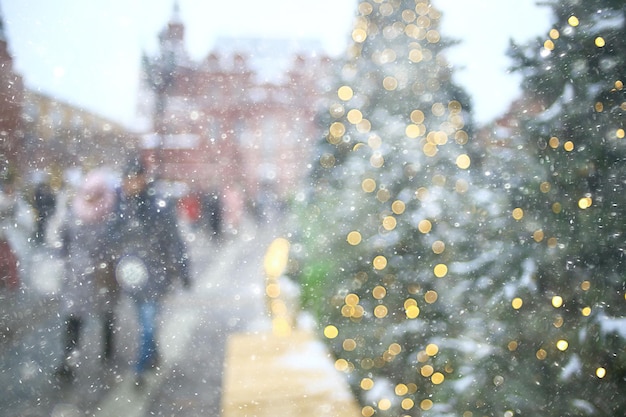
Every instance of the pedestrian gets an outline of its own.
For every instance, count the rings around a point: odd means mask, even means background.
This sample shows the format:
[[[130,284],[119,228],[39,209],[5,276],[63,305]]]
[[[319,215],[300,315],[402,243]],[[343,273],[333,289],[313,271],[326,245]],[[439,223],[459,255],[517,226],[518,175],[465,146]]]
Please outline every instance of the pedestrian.
[[[28,270],[32,256],[29,240],[35,228],[35,220],[34,211],[18,190],[14,176],[4,172],[0,178],[0,287],[11,290],[17,290],[22,283],[22,279]]]
[[[127,165],[123,174],[119,205],[117,214],[116,241],[118,252],[116,275],[122,289],[128,294],[136,309],[140,333],[139,345],[135,367],[135,384],[140,387],[145,382],[145,372],[158,367],[160,360],[157,335],[158,315],[162,299],[171,289],[175,278],[180,278],[184,288],[190,288],[190,278],[187,253],[184,242],[179,233],[176,214],[176,205],[157,193],[154,187],[154,182],[150,180],[144,162],[139,158],[133,158]]]
[[[58,232],[61,255],[64,260],[64,274],[61,289],[61,305],[64,329],[63,336],[63,356],[56,372],[58,377],[73,380],[80,356],[80,334],[88,318],[96,318],[101,322],[103,335],[101,361],[107,361],[112,358],[114,343],[115,309],[118,299],[118,291],[114,274],[114,258],[112,234],[115,221],[115,209],[116,193],[110,177],[104,169],[97,169],[88,173],[69,206]]]
[[[36,230],[34,236],[35,243],[42,244],[45,242],[45,237],[48,221],[55,211],[56,207],[56,195],[50,184],[46,179],[37,183],[34,192],[33,200],[33,205],[36,210]]]

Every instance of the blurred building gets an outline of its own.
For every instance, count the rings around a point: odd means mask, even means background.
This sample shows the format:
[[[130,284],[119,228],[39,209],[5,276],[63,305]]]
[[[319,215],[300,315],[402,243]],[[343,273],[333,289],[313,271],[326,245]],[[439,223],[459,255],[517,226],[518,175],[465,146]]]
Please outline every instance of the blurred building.
[[[66,170],[89,168],[104,164],[115,164],[125,160],[128,148],[137,148],[138,139],[119,124],[40,92],[31,91],[24,87],[22,77],[13,70],[13,61],[5,34],[0,13],[0,156],[2,160],[0,174],[5,175],[9,173],[26,185],[44,175],[48,181],[60,183]]]
[[[21,119],[22,139],[22,153],[21,170],[26,173],[44,172],[56,180],[60,180],[64,172],[70,169],[88,169],[105,164],[112,165],[123,164],[127,157],[128,149],[137,148],[138,138],[119,124],[90,112],[42,93],[25,90]]]
[[[220,39],[213,50],[202,61],[194,62],[189,58],[184,45],[185,27],[175,6],[174,13],[160,35],[160,49],[157,56],[143,58],[142,92],[140,99],[144,112],[151,120],[152,130],[143,136],[143,149],[158,175],[167,180],[183,182],[198,191],[237,189],[254,199],[259,193],[270,193],[283,200],[294,192],[308,171],[313,144],[322,135],[316,119],[321,97],[328,89],[327,83],[331,68],[331,60],[315,53],[316,45],[299,45],[287,40]]]
[[[13,59],[10,53],[6,37],[1,12],[0,14],[0,161],[1,171],[0,176],[4,176],[16,173],[22,146],[23,137],[20,130],[20,118],[22,106],[23,94],[23,84],[22,77],[14,71],[13,64]]]

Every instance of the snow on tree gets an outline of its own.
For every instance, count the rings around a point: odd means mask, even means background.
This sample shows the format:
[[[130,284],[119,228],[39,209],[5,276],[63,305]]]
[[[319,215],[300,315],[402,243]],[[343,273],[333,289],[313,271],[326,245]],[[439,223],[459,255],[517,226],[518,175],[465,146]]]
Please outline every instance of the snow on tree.
[[[324,118],[329,131],[319,147],[319,160],[313,178],[315,183],[303,217],[297,254],[303,264],[300,279],[303,286],[305,306],[314,310],[337,358],[336,367],[346,372],[363,406],[363,415],[438,415],[471,408],[454,400],[459,390],[471,390],[465,364],[479,360],[493,350],[488,337],[497,325],[486,322],[483,309],[486,303],[500,305],[504,296],[503,283],[487,273],[510,261],[509,252],[501,239],[502,229],[508,221],[507,196],[488,184],[492,179],[484,175],[482,150],[470,143],[472,133],[468,95],[454,83],[443,52],[449,44],[437,30],[442,15],[426,0],[360,2],[352,36],[354,42],[337,78],[336,95],[330,101]],[[497,294],[483,289],[499,287]]]
[[[502,147],[473,142],[467,95],[453,83],[443,53],[447,44],[437,29],[440,13],[426,0],[361,1],[352,35],[354,43],[337,77],[336,96],[330,100],[325,118],[328,133],[320,145],[313,186],[301,218],[299,244],[295,245],[306,307],[314,311],[337,360],[336,367],[345,372],[363,406],[362,415],[512,416],[521,415],[624,415],[625,404],[618,391],[625,378],[625,282],[621,272],[624,244],[623,182],[625,89],[623,1],[551,2],[557,21],[546,39],[511,52],[525,77],[527,107],[517,115],[521,124]]]
[[[540,174],[534,177],[520,172],[524,193],[519,193],[511,209],[517,211],[514,228],[519,231],[520,243],[518,250],[535,260],[534,291],[515,294],[515,320],[507,321],[511,346],[508,366],[516,373],[515,382],[502,389],[508,397],[518,393],[521,414],[550,416],[573,415],[626,415],[626,400],[618,393],[626,381],[626,321],[626,280],[623,272],[626,204],[624,189],[626,146],[624,130],[626,109],[626,90],[622,87],[626,77],[626,11],[623,1],[548,1],[556,20],[545,39],[511,50],[518,69],[524,76],[525,99],[529,106],[521,116],[520,132],[527,158],[533,161],[532,171]],[[483,400],[490,403],[496,394],[492,393]]]

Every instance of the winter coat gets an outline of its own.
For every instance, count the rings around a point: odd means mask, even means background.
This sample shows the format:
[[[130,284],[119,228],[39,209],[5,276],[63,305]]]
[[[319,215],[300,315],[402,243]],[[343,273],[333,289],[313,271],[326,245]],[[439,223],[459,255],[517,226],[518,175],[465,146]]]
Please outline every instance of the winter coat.
[[[187,252],[184,242],[179,234],[176,213],[176,205],[162,197],[156,195],[150,190],[146,190],[138,196],[130,197],[121,196],[117,214],[116,234],[116,275],[122,289],[137,301],[157,300],[168,292],[174,279],[180,278],[184,286],[188,286],[190,281]],[[136,261],[140,262],[143,266],[136,266]]]
[[[114,264],[114,245],[113,234],[115,222],[114,202],[115,190],[107,186],[106,178],[97,173],[88,175],[85,182],[72,201],[58,232],[61,244],[61,254],[65,261],[65,266],[61,292],[62,305],[64,313],[82,316],[90,313],[101,314],[114,308],[118,298],[118,290],[113,272]]]

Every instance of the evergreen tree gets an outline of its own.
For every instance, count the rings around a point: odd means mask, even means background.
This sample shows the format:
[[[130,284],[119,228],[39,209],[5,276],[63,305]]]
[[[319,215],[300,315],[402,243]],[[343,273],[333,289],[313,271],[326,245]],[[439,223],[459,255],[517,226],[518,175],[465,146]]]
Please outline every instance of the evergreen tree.
[[[515,291],[515,312],[505,322],[509,350],[504,350],[497,358],[508,366],[508,376],[497,390],[482,392],[481,411],[501,412],[502,408],[488,408],[502,398],[502,407],[510,407],[511,415],[576,416],[607,416],[626,415],[626,400],[620,393],[626,383],[626,309],[624,267],[626,196],[624,188],[626,147],[624,140],[626,93],[623,86],[626,75],[626,9],[622,0],[570,1],[548,1],[556,21],[545,39],[512,50],[518,70],[522,71],[528,108],[520,129],[526,161],[532,161],[528,166],[536,175],[520,172],[521,187],[511,193],[511,210],[516,210],[516,220],[508,227],[519,230],[519,245],[515,250],[534,263],[533,291]]]
[[[379,0],[361,3],[352,36],[354,42],[338,75],[335,98],[331,99],[324,117],[328,132],[319,148],[320,158],[314,173],[315,185],[303,217],[297,252],[303,266],[300,278],[304,291],[305,306],[314,309],[337,358],[337,368],[345,370],[363,406],[363,415],[439,415],[469,408],[456,400],[458,392],[472,388],[467,379],[474,370],[470,365],[490,352],[489,337],[497,324],[489,325],[485,319],[484,304],[502,305],[504,283],[491,276],[494,270],[500,271],[511,262],[511,252],[503,244],[502,231],[508,218],[506,194],[500,193],[484,170],[483,151],[472,145],[469,100],[464,91],[453,83],[443,52],[450,43],[442,39],[438,29],[441,14],[426,0]]]

